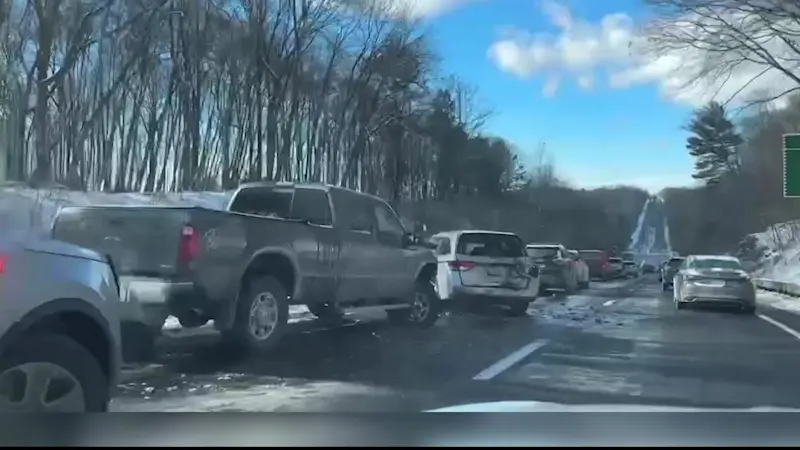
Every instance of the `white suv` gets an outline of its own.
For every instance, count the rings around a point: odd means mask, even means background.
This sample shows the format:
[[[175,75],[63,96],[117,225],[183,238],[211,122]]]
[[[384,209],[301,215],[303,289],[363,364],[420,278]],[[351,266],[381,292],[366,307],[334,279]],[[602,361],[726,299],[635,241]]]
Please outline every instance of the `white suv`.
[[[35,240],[22,242],[0,242],[0,412],[107,412],[112,390],[118,378],[121,362],[118,281],[112,265],[108,259],[95,252],[62,242],[49,240]]]

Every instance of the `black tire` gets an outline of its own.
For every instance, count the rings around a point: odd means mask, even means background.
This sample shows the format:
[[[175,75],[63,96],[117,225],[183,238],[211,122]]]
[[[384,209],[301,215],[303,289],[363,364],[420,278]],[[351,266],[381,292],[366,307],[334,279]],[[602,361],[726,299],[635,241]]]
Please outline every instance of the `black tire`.
[[[285,287],[275,278],[270,276],[253,278],[243,290],[236,307],[236,313],[232,329],[223,331],[223,343],[237,350],[248,352],[265,352],[273,349],[280,341],[285,333],[287,328],[289,312],[288,298]],[[272,332],[265,339],[259,339],[251,333],[249,324],[251,309],[257,296],[264,293],[270,293],[277,303],[277,322]]]
[[[668,289],[667,285],[663,283],[661,284],[662,290],[662,291],[666,292]]]
[[[527,300],[517,301],[513,302],[508,305],[508,315],[512,317],[522,317],[527,315],[527,310],[531,302]]]
[[[581,288],[584,289],[588,289],[590,286],[590,281],[587,280],[587,281],[581,283]]]
[[[85,412],[106,412],[111,398],[108,378],[100,364],[90,352],[74,340],[64,335],[44,333],[32,333],[23,335],[0,359],[0,374],[10,368],[28,363],[39,362],[46,362],[59,366],[71,374],[79,382],[84,394]]]
[[[687,304],[686,306],[684,303],[677,301],[675,301],[675,304],[676,310],[682,310],[686,309]]]
[[[442,302],[438,297],[432,284],[427,281],[420,281],[415,284],[414,298],[411,302],[415,301],[417,294],[421,294],[428,300],[428,313],[420,320],[414,318],[412,312],[412,308],[407,308],[387,311],[388,321],[396,325],[411,326],[422,328],[429,328],[435,325],[441,314],[442,310]]]
[[[153,329],[141,323],[135,322],[121,322],[121,341],[122,358],[125,363],[138,363],[149,362],[155,360],[157,355],[156,341],[161,332],[161,329]]]

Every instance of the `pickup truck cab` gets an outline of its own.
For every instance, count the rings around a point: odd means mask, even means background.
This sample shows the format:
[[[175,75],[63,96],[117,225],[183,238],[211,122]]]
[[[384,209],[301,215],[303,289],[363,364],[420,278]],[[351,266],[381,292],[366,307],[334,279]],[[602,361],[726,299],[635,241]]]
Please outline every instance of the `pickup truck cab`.
[[[277,344],[286,330],[290,305],[306,305],[312,313],[323,319],[336,320],[348,309],[378,308],[386,311],[391,321],[431,327],[441,311],[433,286],[437,262],[430,249],[416,245],[416,241],[404,228],[394,210],[378,197],[342,188],[319,184],[255,183],[243,185],[234,192],[225,211],[186,206],[95,206],[62,208],[54,222],[53,236],[110,255],[119,273],[123,299],[123,330],[148,330],[135,339],[147,343],[133,358],[146,359],[152,352],[152,342],[169,315],[177,317],[183,327],[199,327],[212,320],[225,341],[247,350],[268,350]]]

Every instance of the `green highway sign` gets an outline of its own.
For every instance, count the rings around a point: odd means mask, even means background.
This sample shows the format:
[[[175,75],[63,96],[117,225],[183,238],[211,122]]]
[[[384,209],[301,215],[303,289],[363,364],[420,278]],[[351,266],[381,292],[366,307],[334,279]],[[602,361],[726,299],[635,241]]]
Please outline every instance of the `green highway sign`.
[[[788,134],[783,135],[783,193],[785,198],[800,198],[800,133]]]

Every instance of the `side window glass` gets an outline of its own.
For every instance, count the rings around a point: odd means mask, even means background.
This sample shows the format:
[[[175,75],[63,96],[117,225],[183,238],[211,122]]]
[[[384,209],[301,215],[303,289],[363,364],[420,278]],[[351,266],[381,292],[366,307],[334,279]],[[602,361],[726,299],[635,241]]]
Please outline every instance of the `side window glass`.
[[[366,205],[359,202],[358,207],[354,209],[350,224],[350,230],[354,231],[372,233],[373,229],[374,219]]]
[[[380,202],[376,202],[374,208],[376,231],[377,239],[382,243],[389,245],[402,245],[402,241],[405,231],[401,223],[395,213],[387,204]]]
[[[445,255],[450,254],[451,250],[451,242],[449,238],[439,238],[437,244],[436,251],[435,249],[435,254],[440,255]]]
[[[306,220],[313,224],[327,226],[332,225],[332,216],[328,199],[328,195],[325,191],[318,189],[296,188],[292,206],[292,218]]]

